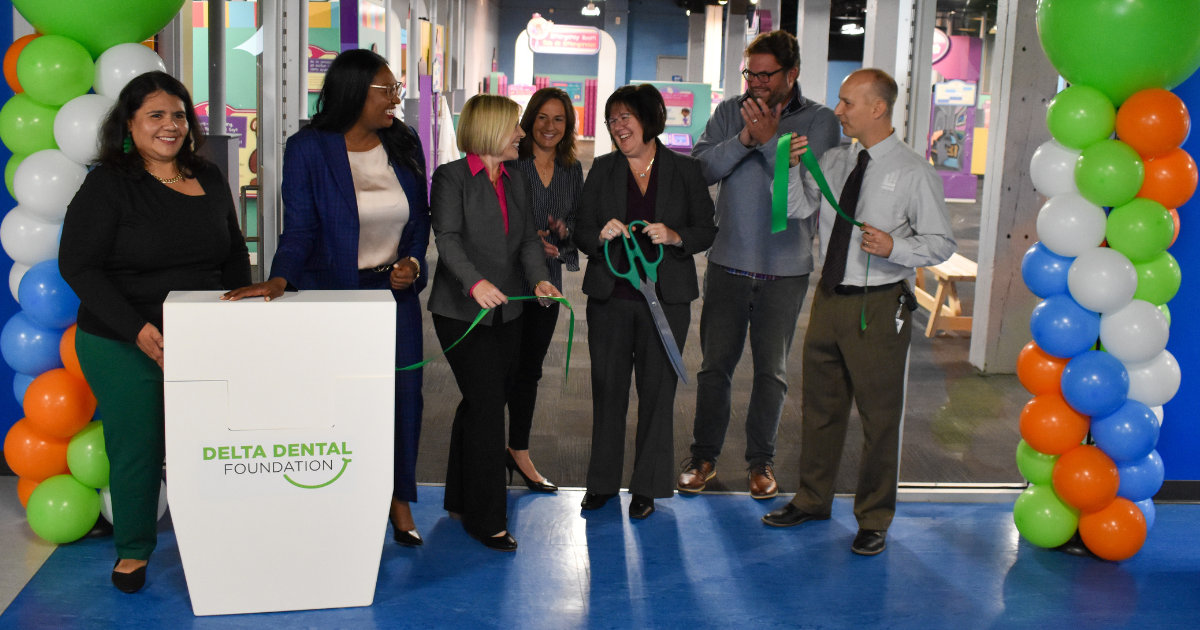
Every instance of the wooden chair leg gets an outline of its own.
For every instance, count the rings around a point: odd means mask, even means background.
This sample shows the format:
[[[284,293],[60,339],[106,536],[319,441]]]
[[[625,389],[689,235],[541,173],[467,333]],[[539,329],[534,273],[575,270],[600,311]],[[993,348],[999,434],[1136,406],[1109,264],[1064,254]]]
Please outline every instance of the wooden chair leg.
[[[934,304],[935,308],[931,310],[931,312],[925,335],[928,338],[932,338],[938,329],[937,324],[942,312],[943,305],[946,297],[947,287],[947,281],[939,280],[937,292],[935,296]]]

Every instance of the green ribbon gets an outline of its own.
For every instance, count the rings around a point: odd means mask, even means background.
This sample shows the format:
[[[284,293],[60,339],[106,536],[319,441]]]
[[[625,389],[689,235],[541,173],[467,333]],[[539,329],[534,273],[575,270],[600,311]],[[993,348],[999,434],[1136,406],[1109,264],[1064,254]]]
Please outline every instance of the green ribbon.
[[[785,231],[787,227],[788,203],[788,187],[790,156],[790,144],[793,133],[787,133],[782,136],[777,143],[775,161],[775,168],[773,186],[771,220],[771,233],[773,234]]]
[[[564,297],[517,296],[508,298],[509,301],[521,301],[541,299],[548,299],[566,306],[569,312],[569,324],[566,357],[566,364],[564,370],[564,381],[568,378],[571,352],[573,341],[573,334],[575,319],[572,306],[568,300]],[[398,367],[396,371],[407,371],[421,368],[445,354],[459,344],[481,321],[492,309],[481,309],[466,331],[456,340],[442,351],[418,363],[403,367]]]

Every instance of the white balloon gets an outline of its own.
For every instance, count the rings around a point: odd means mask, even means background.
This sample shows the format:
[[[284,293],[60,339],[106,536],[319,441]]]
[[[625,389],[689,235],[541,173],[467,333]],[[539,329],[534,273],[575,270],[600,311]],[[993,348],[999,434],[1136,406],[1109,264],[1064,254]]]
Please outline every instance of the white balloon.
[[[1138,299],[1132,301],[1126,306],[1118,311],[1101,316],[1100,339],[1106,351],[1125,364],[1134,364],[1146,362],[1158,356],[1166,347],[1169,336],[1169,325],[1164,314],[1154,305],[1146,301]]]
[[[57,258],[61,224],[46,222],[30,216],[23,211],[22,206],[17,206],[6,215],[0,225],[0,245],[13,261],[32,266],[43,261]]]
[[[96,93],[115,100],[129,81],[142,74],[156,70],[166,72],[164,61],[151,49],[139,43],[126,43],[109,48],[96,60],[94,86]]]
[[[21,280],[25,274],[30,268],[30,266],[15,262],[10,270],[9,281],[10,291],[19,304],[18,293],[18,288]]]
[[[1035,189],[1044,196],[1049,197],[1069,193],[1078,193],[1074,175],[1076,163],[1081,151],[1071,149],[1052,139],[1036,149],[1031,160],[1030,173]]]
[[[112,525],[113,521],[111,496],[109,486],[98,490],[102,501],[100,510],[105,519]],[[161,520],[168,507],[167,492],[165,481],[161,481],[160,485],[159,500],[157,510],[157,519]]]
[[[71,160],[61,150],[49,149],[31,154],[22,161],[15,172],[13,184],[15,198],[24,212],[45,222],[56,223],[62,222],[69,204],[78,190],[87,174],[87,168]]]
[[[1102,208],[1088,201],[1077,193],[1066,193],[1049,198],[1042,207],[1037,218],[1037,234],[1042,243],[1053,252],[1061,256],[1074,258],[1099,246],[1104,241],[1107,217]]]
[[[1164,416],[1164,411],[1162,405],[1150,408],[1157,418],[1159,426],[1161,427],[1163,422]]]
[[[1138,277],[1134,265],[1121,252],[1105,247],[1098,247],[1082,253],[1073,261],[1068,271],[1068,286],[1071,296],[1083,307],[1094,312],[1109,313],[1117,311],[1128,305],[1136,291]]]
[[[115,103],[114,99],[98,94],[85,94],[69,101],[59,110],[54,119],[54,137],[61,151],[74,162],[85,165],[92,164],[97,160],[99,148],[99,133],[101,124]]]
[[[1174,397],[1181,383],[1181,373],[1177,361],[1169,351],[1164,350],[1154,358],[1146,362],[1126,365],[1130,380],[1129,398],[1140,402],[1152,408],[1163,405]]]

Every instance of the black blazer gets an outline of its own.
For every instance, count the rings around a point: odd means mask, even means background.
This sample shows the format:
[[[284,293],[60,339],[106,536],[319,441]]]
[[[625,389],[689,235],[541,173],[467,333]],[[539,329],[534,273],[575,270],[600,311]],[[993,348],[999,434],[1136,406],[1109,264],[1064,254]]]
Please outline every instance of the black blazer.
[[[433,175],[430,205],[432,227],[439,257],[428,302],[428,310],[432,313],[467,322],[473,321],[481,308],[469,292],[480,280],[487,279],[507,296],[520,296],[522,268],[531,287],[549,279],[544,251],[533,221],[530,186],[525,174],[515,169],[506,169],[505,189],[509,226],[507,237],[504,230],[503,217],[496,192],[484,168],[473,176],[464,158],[440,166]],[[511,302],[502,309],[504,321],[510,321],[521,314],[523,302]],[[490,325],[495,311],[489,313],[481,323]]]
[[[658,289],[664,303],[689,303],[700,296],[693,256],[708,249],[714,241],[718,229],[714,221],[714,206],[699,160],[668,149],[657,141],[656,165],[658,180],[654,222],[661,222],[679,234],[683,246],[664,246],[664,261],[658,266]],[[608,300],[616,281],[626,281],[613,275],[605,262],[599,239],[601,229],[611,218],[626,222],[629,162],[621,152],[615,151],[595,159],[582,191],[573,242],[589,259],[581,289],[587,296],[601,300]],[[620,244],[614,239],[609,255],[614,262],[625,257]],[[647,250],[646,256],[652,260],[657,253]]]

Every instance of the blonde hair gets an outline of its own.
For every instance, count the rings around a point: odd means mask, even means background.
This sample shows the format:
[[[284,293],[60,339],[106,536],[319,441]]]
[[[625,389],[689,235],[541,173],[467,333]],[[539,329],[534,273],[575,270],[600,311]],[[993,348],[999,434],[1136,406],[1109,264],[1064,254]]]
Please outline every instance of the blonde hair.
[[[511,139],[513,131],[517,124],[520,111],[519,105],[509,98],[491,94],[479,94],[469,99],[463,107],[457,129],[457,139],[458,147],[462,152],[480,155],[500,155]]]

